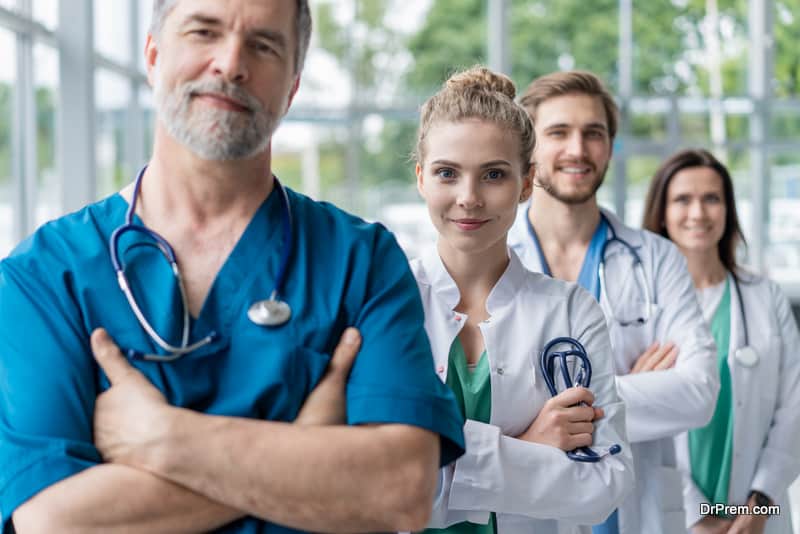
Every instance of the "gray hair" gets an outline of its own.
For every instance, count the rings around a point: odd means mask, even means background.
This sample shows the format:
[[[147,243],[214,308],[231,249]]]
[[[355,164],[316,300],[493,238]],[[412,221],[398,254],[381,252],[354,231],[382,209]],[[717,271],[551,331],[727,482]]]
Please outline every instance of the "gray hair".
[[[308,2],[308,0],[296,0],[297,12],[295,20],[295,34],[297,37],[297,46],[295,52],[295,73],[301,72],[304,64],[307,51],[309,46],[312,28],[312,18]],[[153,0],[153,10],[152,19],[149,31],[152,36],[157,37],[163,27],[165,18],[174,7],[178,0]]]

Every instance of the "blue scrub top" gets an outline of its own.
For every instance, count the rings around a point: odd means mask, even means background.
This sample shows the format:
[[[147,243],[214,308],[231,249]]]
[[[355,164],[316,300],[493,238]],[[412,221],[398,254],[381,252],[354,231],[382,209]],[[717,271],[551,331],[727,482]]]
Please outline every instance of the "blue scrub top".
[[[464,452],[462,417],[447,386],[435,374],[417,286],[403,254],[390,233],[379,224],[369,224],[326,203],[318,203],[287,188],[294,220],[294,244],[282,297],[291,305],[293,314],[288,324],[274,328],[253,325],[246,316],[249,305],[272,294],[282,249],[282,208],[276,191],[261,206],[217,276],[198,318],[192,322],[191,342],[216,331],[218,340],[172,363],[132,361],[166,396],[171,404],[210,414],[292,422],[306,397],[320,379],[344,328],[355,325],[364,339],[347,384],[347,423],[401,423],[426,428],[441,435],[441,465],[448,464]],[[92,442],[93,401],[109,384],[92,357],[89,341],[91,331],[103,326],[122,349],[134,349],[146,353],[163,353],[142,330],[118,285],[108,250],[108,237],[124,220],[127,202],[118,194],[43,226],[0,264],[0,514],[5,532],[14,509],[43,489],[102,461]],[[138,246],[144,238],[127,234],[120,246],[139,305],[161,336],[174,344],[180,344],[182,315],[179,292],[165,260],[153,247]],[[247,517],[219,531],[243,533],[283,532],[289,529]]]
[[[599,264],[603,260],[602,256],[607,237],[609,226],[605,216],[601,216],[600,220],[594,232],[590,242],[576,283],[584,288],[592,294],[599,303],[601,290],[599,276]],[[537,252],[538,253],[544,274],[552,276],[550,269],[542,250],[536,233],[531,223],[529,218],[526,217],[527,227]]]

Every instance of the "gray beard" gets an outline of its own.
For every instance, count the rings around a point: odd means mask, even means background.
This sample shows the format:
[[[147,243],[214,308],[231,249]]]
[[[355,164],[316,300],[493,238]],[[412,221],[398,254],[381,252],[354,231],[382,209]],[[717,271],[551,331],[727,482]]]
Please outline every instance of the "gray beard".
[[[154,92],[156,108],[159,118],[169,135],[185,146],[199,157],[206,160],[222,161],[248,159],[263,151],[268,147],[271,137],[279,122],[278,118],[265,111],[258,100],[241,88],[220,80],[209,82],[189,82],[168,93],[157,84]],[[238,112],[208,107],[199,110],[191,111],[189,107],[195,92],[213,92],[225,95],[245,104],[249,108],[250,112]]]

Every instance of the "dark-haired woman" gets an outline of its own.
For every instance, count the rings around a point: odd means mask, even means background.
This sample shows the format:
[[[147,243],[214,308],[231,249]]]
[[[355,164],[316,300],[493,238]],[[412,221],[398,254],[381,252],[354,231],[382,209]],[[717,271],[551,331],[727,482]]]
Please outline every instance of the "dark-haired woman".
[[[767,279],[744,272],[736,263],[736,248],[743,240],[736,209],[730,172],[706,150],[686,150],[677,153],[663,163],[654,176],[647,196],[643,226],[672,240],[686,257],[704,315],[711,328],[718,348],[721,388],[714,417],[707,426],[691,431],[676,438],[678,463],[684,473],[684,496],[688,527],[692,533],[792,533],[787,488],[800,472],[800,458],[797,447],[800,435],[800,336],[787,299],[776,284]],[[730,514],[701,509],[700,503],[746,506],[749,513]],[[780,515],[756,515],[774,504],[780,505]]]

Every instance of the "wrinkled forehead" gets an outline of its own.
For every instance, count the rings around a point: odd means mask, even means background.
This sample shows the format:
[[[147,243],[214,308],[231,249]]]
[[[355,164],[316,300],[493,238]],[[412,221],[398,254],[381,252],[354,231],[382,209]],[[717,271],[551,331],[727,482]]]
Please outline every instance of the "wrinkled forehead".
[[[188,18],[196,17],[211,18],[232,25],[282,27],[288,32],[292,30],[295,18],[296,2],[285,0],[167,0],[154,8],[154,17],[162,16],[162,23],[167,21],[171,24],[184,22]]]

